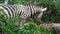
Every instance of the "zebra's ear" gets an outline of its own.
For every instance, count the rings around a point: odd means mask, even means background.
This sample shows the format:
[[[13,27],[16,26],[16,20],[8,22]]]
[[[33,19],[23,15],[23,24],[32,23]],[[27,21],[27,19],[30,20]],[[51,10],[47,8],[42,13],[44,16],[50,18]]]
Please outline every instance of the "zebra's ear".
[[[46,8],[43,8],[42,10],[43,12],[47,10],[47,6]]]

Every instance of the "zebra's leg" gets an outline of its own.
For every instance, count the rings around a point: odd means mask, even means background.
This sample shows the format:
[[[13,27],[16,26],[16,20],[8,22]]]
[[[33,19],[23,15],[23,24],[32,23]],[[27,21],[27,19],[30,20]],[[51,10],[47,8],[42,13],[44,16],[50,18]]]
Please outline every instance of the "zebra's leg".
[[[23,19],[21,20],[20,21],[20,26],[24,26],[24,25],[26,21],[27,20]]]

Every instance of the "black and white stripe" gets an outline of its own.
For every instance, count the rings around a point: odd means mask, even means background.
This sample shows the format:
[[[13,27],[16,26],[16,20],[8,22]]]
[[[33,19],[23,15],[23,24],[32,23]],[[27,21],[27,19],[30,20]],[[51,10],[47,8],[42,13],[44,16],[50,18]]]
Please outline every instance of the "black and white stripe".
[[[4,10],[8,17],[11,16],[11,18],[14,14],[15,8],[11,7],[13,6],[8,5],[0,4],[0,8]]]
[[[44,11],[48,8],[42,8],[38,6],[30,4],[23,5],[25,4],[17,5],[8,5],[0,4],[0,7],[2,10],[3,8],[8,17],[11,17],[16,15],[17,14],[18,14],[21,21],[20,22],[21,27],[25,22],[25,20],[31,17],[36,15],[36,13],[38,18],[42,16],[43,12]]]

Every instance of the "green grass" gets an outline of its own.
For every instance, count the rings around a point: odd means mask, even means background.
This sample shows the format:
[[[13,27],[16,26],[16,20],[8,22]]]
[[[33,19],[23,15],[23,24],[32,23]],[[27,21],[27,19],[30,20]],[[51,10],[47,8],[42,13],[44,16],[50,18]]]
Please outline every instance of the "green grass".
[[[54,34],[52,32],[46,29],[45,29],[41,26],[39,26],[34,23],[30,22],[26,23],[27,24],[22,27],[17,26],[17,25],[12,22],[13,23],[9,22],[10,23],[5,26],[4,24],[2,25],[0,25],[0,31],[1,29],[0,33],[1,32],[4,34]],[[1,22],[0,21],[0,23],[1,23]]]
[[[12,19],[6,19],[6,18],[4,18],[4,15],[2,16],[2,14],[0,14],[0,17],[1,19],[0,19],[0,34],[54,34],[50,31],[49,30],[45,29],[42,26],[40,26],[33,22],[32,19],[30,21],[27,21],[27,23],[23,27],[18,26],[19,23],[18,23],[18,19],[16,19],[16,17],[13,17]],[[3,17],[3,18],[2,18]]]

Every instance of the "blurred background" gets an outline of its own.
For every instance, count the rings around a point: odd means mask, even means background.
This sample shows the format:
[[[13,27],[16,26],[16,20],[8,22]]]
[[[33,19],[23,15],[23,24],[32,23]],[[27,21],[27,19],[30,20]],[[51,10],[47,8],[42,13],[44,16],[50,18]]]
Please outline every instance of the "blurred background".
[[[60,23],[60,0],[0,0],[0,3],[4,3],[4,4],[10,4],[10,5],[13,5],[13,4],[24,4],[24,3],[29,3],[29,2],[38,4],[44,7],[47,7],[47,11],[44,12],[43,16],[42,16],[42,21],[43,21],[43,23]],[[38,26],[36,26],[36,24],[34,23],[34,21],[31,20],[29,21],[28,21],[28,23],[33,23],[33,24],[27,25],[27,26],[25,26],[21,30],[20,27],[17,24],[19,24],[17,23],[18,20],[16,21],[16,19],[13,18],[13,19],[8,20],[8,19],[5,19],[5,14],[3,14],[3,10],[2,9],[0,9],[0,12],[2,12],[2,14],[0,13],[0,29],[2,29],[0,30],[0,34],[2,33],[2,34],[12,34],[13,33],[13,34],[49,34],[50,33],[50,34],[53,34],[50,32],[47,33],[47,31],[41,28],[38,28]],[[4,23],[8,23],[6,25]],[[40,29],[42,29],[41,31]],[[43,31],[44,33],[42,33]],[[30,25],[32,25],[30,26]],[[39,26],[40,27],[40,26]],[[38,29],[37,28],[38,28]],[[36,29],[36,30],[35,30]]]

